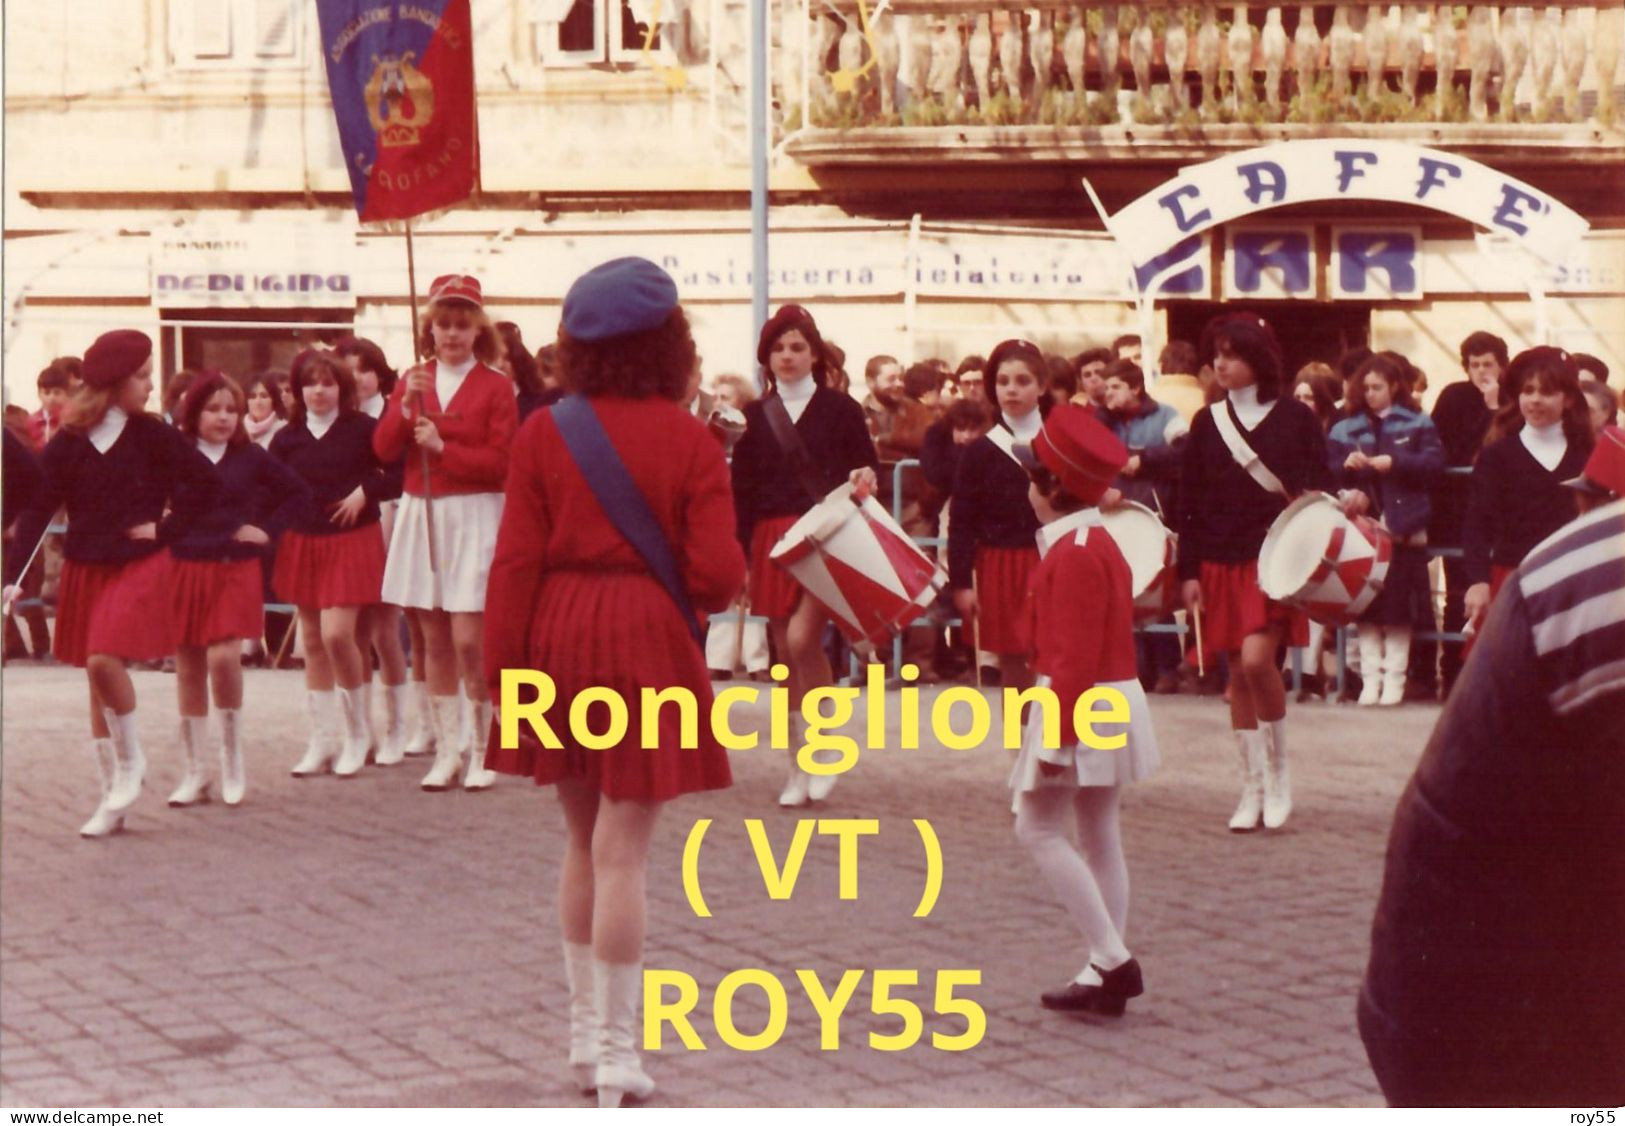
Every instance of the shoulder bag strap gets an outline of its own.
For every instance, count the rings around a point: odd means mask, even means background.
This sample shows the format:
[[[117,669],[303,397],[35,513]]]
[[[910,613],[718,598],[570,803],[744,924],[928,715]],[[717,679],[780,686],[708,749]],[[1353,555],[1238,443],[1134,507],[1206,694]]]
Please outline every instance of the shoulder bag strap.
[[[1216,427],[1235,461],[1265,490],[1290,498],[1285,487],[1248,442],[1232,414],[1229,402],[1225,400],[1212,405],[1210,412]]]
[[[606,516],[642,559],[675,602],[696,642],[703,647],[705,638],[681,578],[665,534],[611,442],[589,401],[584,396],[568,395],[549,409],[570,453]]]

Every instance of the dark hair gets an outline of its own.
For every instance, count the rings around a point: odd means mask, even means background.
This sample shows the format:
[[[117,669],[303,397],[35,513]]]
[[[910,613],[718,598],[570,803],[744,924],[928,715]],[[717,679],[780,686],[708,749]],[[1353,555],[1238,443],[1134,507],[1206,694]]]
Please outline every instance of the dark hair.
[[[521,394],[534,395],[542,394],[546,389],[541,380],[535,361],[523,340],[520,328],[512,321],[501,321],[496,323],[495,328],[502,341],[506,358],[512,370],[513,382]]]
[[[164,383],[161,399],[162,411],[173,420],[182,399],[192,383],[201,373],[190,369],[179,369]]]
[[[1078,393],[1080,384],[1077,369],[1068,358],[1046,352],[1044,356],[1047,380],[1046,384],[1052,395],[1060,401],[1070,400],[1072,396]]]
[[[1140,335],[1133,333],[1121,335],[1114,339],[1110,347],[1114,359],[1118,358],[1117,354],[1123,347],[1142,343]]]
[[[1201,340],[1201,353],[1212,358],[1222,346],[1247,363],[1254,374],[1259,402],[1272,402],[1280,395],[1283,364],[1281,349],[1273,331],[1262,317],[1251,313],[1232,313],[1215,316],[1204,328]]]
[[[1603,425],[1616,425],[1618,416],[1619,399],[1613,390],[1604,383],[1589,379],[1581,379],[1580,386],[1582,393],[1589,401],[1606,407],[1608,413]]]
[[[845,367],[846,355],[845,350],[832,340],[822,340],[821,349],[824,367],[824,386],[846,395],[850,389],[850,379]],[[819,377],[819,368],[816,359],[812,375],[816,382]]]
[[[1136,391],[1143,394],[1145,386],[1144,375],[1140,366],[1130,359],[1122,358],[1111,362],[1102,374],[1103,380],[1119,379]]]
[[[344,336],[336,343],[333,350],[340,358],[358,357],[361,367],[374,373],[380,394],[387,397],[392,393],[398,381],[398,374],[388,362],[381,348],[371,340],[352,336]]]
[[[984,371],[986,366],[986,358],[978,354],[971,354],[962,359],[953,370],[955,380],[971,371],[979,372]]]
[[[776,380],[772,373],[769,358],[773,344],[782,336],[792,330],[799,331],[808,344],[812,357],[811,377],[817,386],[828,386],[831,366],[844,368],[845,352],[825,342],[811,314],[802,306],[789,304],[783,306],[764,324],[758,339],[757,358],[761,368],[763,386],[770,395],[776,390]]]
[[[473,354],[479,361],[488,365],[495,362],[498,349],[498,342],[493,325],[483,308],[460,300],[438,300],[429,302],[421,317],[417,343],[420,355],[433,359],[436,353],[432,329],[437,319],[456,313],[466,314],[475,325],[477,333],[472,350]]]
[[[983,370],[983,383],[987,401],[991,403],[997,403],[997,372],[1006,362],[1017,361],[1025,363],[1039,382],[1041,392],[1048,389],[1046,384],[1048,369],[1044,356],[1034,344],[1018,338],[1003,341],[993,349]]]
[[[246,403],[256,386],[264,386],[271,401],[274,415],[280,418],[286,418],[286,412],[282,399],[282,387],[286,380],[286,374],[275,370],[268,370],[247,376],[240,384],[244,397],[244,412],[246,417]]]
[[[1367,375],[1374,372],[1382,377],[1392,390],[1394,404],[1412,410],[1417,409],[1411,391],[1415,381],[1415,371],[1407,358],[1394,351],[1373,352],[1354,374],[1353,393],[1356,397],[1345,404],[1351,414],[1368,409],[1365,402],[1364,382]]]
[[[1109,364],[1117,358],[1114,349],[1097,347],[1085,350],[1072,357],[1072,362],[1081,377],[1081,371],[1084,366],[1098,362]]]
[[[303,397],[304,388],[318,372],[325,371],[333,376],[340,389],[338,412],[342,414],[357,409],[357,393],[354,378],[348,366],[329,350],[310,348],[300,352],[295,358],[291,367],[290,377],[293,405],[288,417],[292,425],[304,425],[306,420],[306,407]]]
[[[1171,341],[1163,348],[1158,361],[1159,370],[1164,374],[1173,374],[1196,375],[1200,366],[1196,348],[1187,341],[1175,339]]]
[[[864,373],[866,383],[872,383],[882,368],[888,365],[896,365],[901,366],[896,358],[889,355],[882,354],[870,357],[865,366]]]
[[[183,433],[194,439],[198,437],[199,419],[209,400],[218,392],[224,390],[231,394],[238,413],[235,430],[228,440],[228,445],[239,445],[248,442],[244,421],[246,413],[246,395],[235,381],[218,371],[207,371],[192,382],[183,398],[177,424]]]
[[[558,348],[556,343],[551,342],[538,348],[535,355],[536,367],[538,378],[545,389],[550,389],[549,379],[556,386],[559,376]]]
[[[67,358],[59,358],[51,361],[40,373],[37,380],[37,389],[41,391],[56,389],[66,390],[71,387],[73,376],[66,364]]]
[[[913,364],[904,374],[903,379],[905,394],[914,399],[919,400],[933,391],[940,390],[944,381],[943,371],[929,361]]]
[[[1555,347],[1541,346],[1522,351],[1507,365],[1499,380],[1500,406],[1485,437],[1485,445],[1517,433],[1524,425],[1519,399],[1522,391],[1531,381],[1537,381],[1559,391],[1564,397],[1562,428],[1568,443],[1588,452],[1594,444],[1586,398],[1582,391],[1573,359],[1567,352]]]
[[[1573,359],[1578,371],[1582,373],[1590,373],[1595,376],[1595,381],[1606,385],[1610,372],[1608,365],[1599,358],[1593,355],[1582,353],[1573,353]]]
[[[1356,345],[1346,349],[1338,356],[1335,366],[1337,375],[1342,382],[1347,383],[1373,353],[1371,349],[1363,345]]]
[[[1055,510],[1064,513],[1075,512],[1093,506],[1071,493],[1066,489],[1059,478],[1044,465],[1040,463],[1026,467],[1028,477]]]
[[[1332,372],[1329,366],[1321,362],[1304,365],[1295,378],[1293,388],[1304,383],[1310,387],[1313,399],[1313,409],[1324,430],[1328,430],[1341,416],[1337,405],[1344,395],[1345,382]],[[1350,406],[1350,414],[1359,408]],[[1323,370],[1310,370],[1316,368]]]
[[[950,405],[943,416],[950,430],[969,429],[983,429],[991,425],[991,415],[987,406],[981,401],[970,399],[960,399]]]
[[[561,383],[567,390],[589,396],[614,395],[635,398],[657,397],[680,403],[684,398],[696,366],[696,349],[685,313],[680,306],[673,309],[664,322],[654,328],[597,341],[581,341],[572,337],[560,326],[558,344]]]
[[[1472,333],[1460,343],[1460,360],[1465,371],[1470,357],[1476,355],[1493,354],[1501,367],[1505,368],[1509,362],[1507,344],[1502,338],[1486,331],[1479,330]]]

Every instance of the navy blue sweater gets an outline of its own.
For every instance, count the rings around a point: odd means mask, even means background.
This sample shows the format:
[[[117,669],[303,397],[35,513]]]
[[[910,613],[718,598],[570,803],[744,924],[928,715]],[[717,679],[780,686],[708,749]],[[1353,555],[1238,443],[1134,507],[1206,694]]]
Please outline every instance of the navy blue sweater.
[[[734,448],[731,468],[738,534],[747,551],[757,522],[777,516],[802,515],[825,493],[846,482],[853,470],[866,466],[878,470],[879,463],[861,404],[847,395],[818,386],[795,425],[813,463],[822,494],[812,499],[777,441],[765,417],[761,400],[745,406],[747,429]]]
[[[98,451],[85,434],[63,430],[53,437],[43,452],[44,483],[27,511],[21,515],[5,573],[10,577],[22,564],[60,506],[67,506],[68,526],[64,544],[65,558],[78,563],[121,564],[143,558],[174,542],[205,516],[220,492],[220,481],[211,464],[189,439],[154,415],[140,414],[129,417],[121,434],[105,453]],[[126,534],[129,528],[148,523],[158,524],[157,540],[133,540]]]
[[[372,434],[376,421],[359,411],[342,412],[321,439],[316,439],[302,422],[284,427],[272,440],[269,453],[306,482],[311,494],[288,528],[306,535],[327,535],[345,532],[379,521],[379,500],[399,493],[399,485],[380,465],[373,451]],[[360,485],[367,501],[355,523],[347,527],[331,522],[332,509]]]
[[[1468,506],[1463,528],[1464,564],[1470,583],[1490,582],[1492,565],[1517,567],[1532,548],[1576,516],[1575,493],[1561,483],[1580,474],[1591,450],[1572,441],[1554,472],[1546,469],[1529,453],[1517,431],[1484,447],[1471,474]]]
[[[1036,535],[1040,525],[1028,499],[1029,479],[1025,471],[986,435],[960,448],[950,505],[948,558],[950,582],[953,589],[972,588],[977,548],[984,546],[1004,548],[1036,548]]]
[[[1202,561],[1233,564],[1257,560],[1270,525],[1289,503],[1287,499],[1262,487],[1235,461],[1212,419],[1213,410],[1232,410],[1227,399],[1204,408],[1196,415],[1185,447],[1180,489],[1179,574],[1182,579],[1198,578]],[[1318,417],[1311,408],[1291,398],[1280,398],[1252,432],[1237,424],[1248,443],[1293,497],[1309,490],[1333,490],[1333,479],[1327,463],[1325,437]]]
[[[221,562],[254,559],[270,553],[271,546],[234,541],[233,536],[243,524],[260,527],[274,540],[310,504],[311,490],[304,480],[251,441],[229,447],[215,468],[223,487],[214,508],[171,544],[174,556],[181,559]]]

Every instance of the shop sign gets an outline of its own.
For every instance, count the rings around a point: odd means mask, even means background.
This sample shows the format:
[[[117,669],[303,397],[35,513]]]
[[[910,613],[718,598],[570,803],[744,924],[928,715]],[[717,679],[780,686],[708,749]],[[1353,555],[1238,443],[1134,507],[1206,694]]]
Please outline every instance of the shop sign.
[[[1328,282],[1331,298],[1359,300],[1420,300],[1424,292],[1425,246],[1420,227],[1335,227],[1331,228],[1331,254]]]
[[[1263,228],[1227,228],[1224,261],[1224,296],[1228,298],[1310,300],[1317,296],[1318,259],[1315,247],[1315,228],[1311,225]]]
[[[266,308],[355,307],[356,297],[352,277],[353,238],[348,231],[323,235],[304,227],[271,228],[252,226],[231,229],[196,226],[172,232],[154,233],[151,260],[152,300],[159,307],[200,308]]]

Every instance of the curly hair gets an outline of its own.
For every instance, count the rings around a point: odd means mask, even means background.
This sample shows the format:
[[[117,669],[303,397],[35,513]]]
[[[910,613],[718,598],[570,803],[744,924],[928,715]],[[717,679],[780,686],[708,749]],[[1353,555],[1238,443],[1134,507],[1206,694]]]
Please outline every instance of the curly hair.
[[[193,438],[199,437],[199,421],[205,407],[217,392],[226,391],[231,395],[238,416],[236,426],[227,443],[232,446],[246,443],[248,439],[243,420],[246,414],[246,396],[237,382],[219,371],[211,370],[203,373],[191,383],[181,403],[178,424],[181,432]]]
[[[674,309],[662,324],[652,329],[591,342],[577,340],[560,327],[558,355],[561,381],[566,390],[589,396],[616,395],[637,398],[659,397],[680,403],[685,396],[696,364],[696,348],[687,317],[680,306]]]
[[[303,396],[304,387],[322,371],[332,375],[340,390],[339,413],[357,410],[357,390],[349,366],[329,350],[307,349],[297,355],[291,367],[290,382],[293,404],[289,414],[290,424],[297,426],[305,425],[306,407]]]
[[[487,365],[494,365],[500,347],[495,327],[483,309],[461,301],[431,301],[421,315],[417,349],[423,357],[435,357],[436,350],[432,329],[437,320],[444,316],[460,315],[468,317],[478,332],[471,352],[479,361]]]

